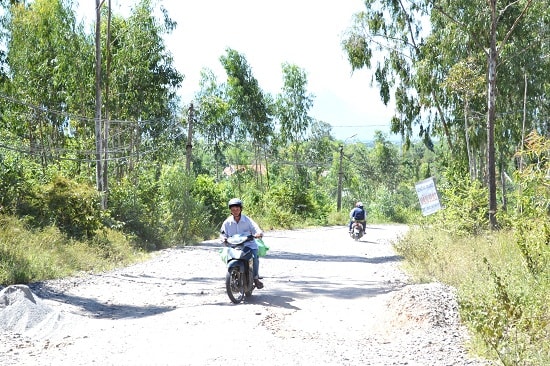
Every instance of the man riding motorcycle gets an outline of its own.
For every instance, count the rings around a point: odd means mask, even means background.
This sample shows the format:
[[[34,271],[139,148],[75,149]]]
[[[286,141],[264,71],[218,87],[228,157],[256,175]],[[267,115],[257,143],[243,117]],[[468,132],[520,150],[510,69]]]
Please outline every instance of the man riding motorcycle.
[[[351,232],[352,228],[353,222],[358,222],[362,225],[363,231],[364,232],[366,228],[366,212],[363,207],[363,203],[360,201],[358,201],[355,206],[351,211],[350,213],[349,232]]]
[[[263,238],[263,233],[259,226],[250,218],[242,213],[243,205],[242,201],[238,198],[233,198],[228,203],[231,214],[223,223],[221,227],[221,239],[224,244],[227,243],[227,238],[237,234],[252,235],[256,238]],[[259,279],[259,264],[258,245],[255,240],[250,240],[246,242],[244,246],[249,248],[252,252],[253,256],[253,277],[256,288],[261,289],[263,288],[263,284]]]

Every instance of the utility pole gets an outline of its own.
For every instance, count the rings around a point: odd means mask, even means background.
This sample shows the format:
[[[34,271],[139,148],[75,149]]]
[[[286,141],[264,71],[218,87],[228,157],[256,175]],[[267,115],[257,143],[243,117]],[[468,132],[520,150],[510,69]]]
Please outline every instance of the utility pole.
[[[344,152],[344,146],[348,140],[356,136],[358,134],[354,134],[354,135],[347,137],[344,141],[340,146],[339,170],[338,174],[337,205],[337,212],[341,212],[342,198],[342,191],[343,169],[343,165],[342,167]]]
[[[190,171],[192,154],[192,130],[193,128],[194,110],[192,102],[188,110],[188,136],[186,148],[186,170],[189,174]]]
[[[339,166],[338,179],[337,200],[337,212],[341,212],[342,189],[343,169],[342,165],[343,157],[343,145],[340,145],[340,153]]]
[[[101,195],[101,205],[102,209],[105,209],[104,194],[104,187],[102,161],[103,150],[102,146],[103,138],[102,134],[101,113],[101,58],[100,32],[101,28],[101,6],[103,2],[100,3],[100,0],[96,0],[96,18],[95,41],[96,60],[95,85],[95,120],[96,164],[96,186]]]
[[[108,155],[109,121],[109,88],[111,52],[111,0],[108,0],[108,6],[107,33],[106,39],[107,53],[106,66],[105,89],[105,117],[103,121],[103,147],[102,145],[103,151],[103,187],[102,206],[105,210],[108,206]]]

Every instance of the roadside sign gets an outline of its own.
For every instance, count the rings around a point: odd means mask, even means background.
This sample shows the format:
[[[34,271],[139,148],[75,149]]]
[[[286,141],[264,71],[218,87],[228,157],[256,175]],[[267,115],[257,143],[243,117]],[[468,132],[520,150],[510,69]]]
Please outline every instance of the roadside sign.
[[[435,184],[434,177],[429,178],[419,182],[415,186],[416,190],[419,200],[423,216],[427,216],[438,211],[442,208],[441,207]]]

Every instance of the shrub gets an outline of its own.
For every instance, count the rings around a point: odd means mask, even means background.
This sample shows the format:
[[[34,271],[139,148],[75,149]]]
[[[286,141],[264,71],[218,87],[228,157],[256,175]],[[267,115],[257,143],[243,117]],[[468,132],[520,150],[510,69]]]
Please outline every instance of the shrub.
[[[153,250],[163,247],[162,234],[163,230],[162,223],[158,218],[159,214],[159,200],[158,185],[155,180],[153,172],[142,171],[142,174],[125,178],[111,186],[109,197],[109,208],[112,218],[117,221],[110,226],[121,226],[123,232],[140,238],[140,248],[147,250]]]
[[[197,239],[201,239],[211,236],[213,229],[209,223],[211,219],[210,213],[202,202],[196,200],[192,193],[195,181],[193,177],[187,173],[184,167],[179,165],[171,165],[163,168],[159,181],[159,190],[161,202],[161,219],[166,229],[164,239],[168,245],[183,245],[188,244]]]
[[[196,178],[191,190],[191,194],[197,202],[200,202],[208,213],[208,220],[204,223],[212,227],[218,228],[227,216],[227,212],[226,201],[223,190],[220,184],[216,183],[213,178],[205,175],[198,175]]]
[[[44,193],[42,197],[44,202],[46,211],[42,215],[49,218],[52,224],[54,224],[63,232],[72,237],[77,238],[92,237],[102,225],[102,213],[99,199],[99,195],[95,188],[88,185],[77,183],[60,176],[56,176],[51,183],[44,187]]]

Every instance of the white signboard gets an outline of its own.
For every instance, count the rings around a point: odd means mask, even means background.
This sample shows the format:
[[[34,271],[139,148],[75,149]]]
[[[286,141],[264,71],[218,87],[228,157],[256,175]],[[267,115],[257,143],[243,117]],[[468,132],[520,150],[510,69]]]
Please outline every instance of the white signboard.
[[[426,216],[436,212],[440,210],[441,206],[439,200],[433,177],[418,182],[415,186],[417,194],[419,199],[422,212],[423,215]]]

